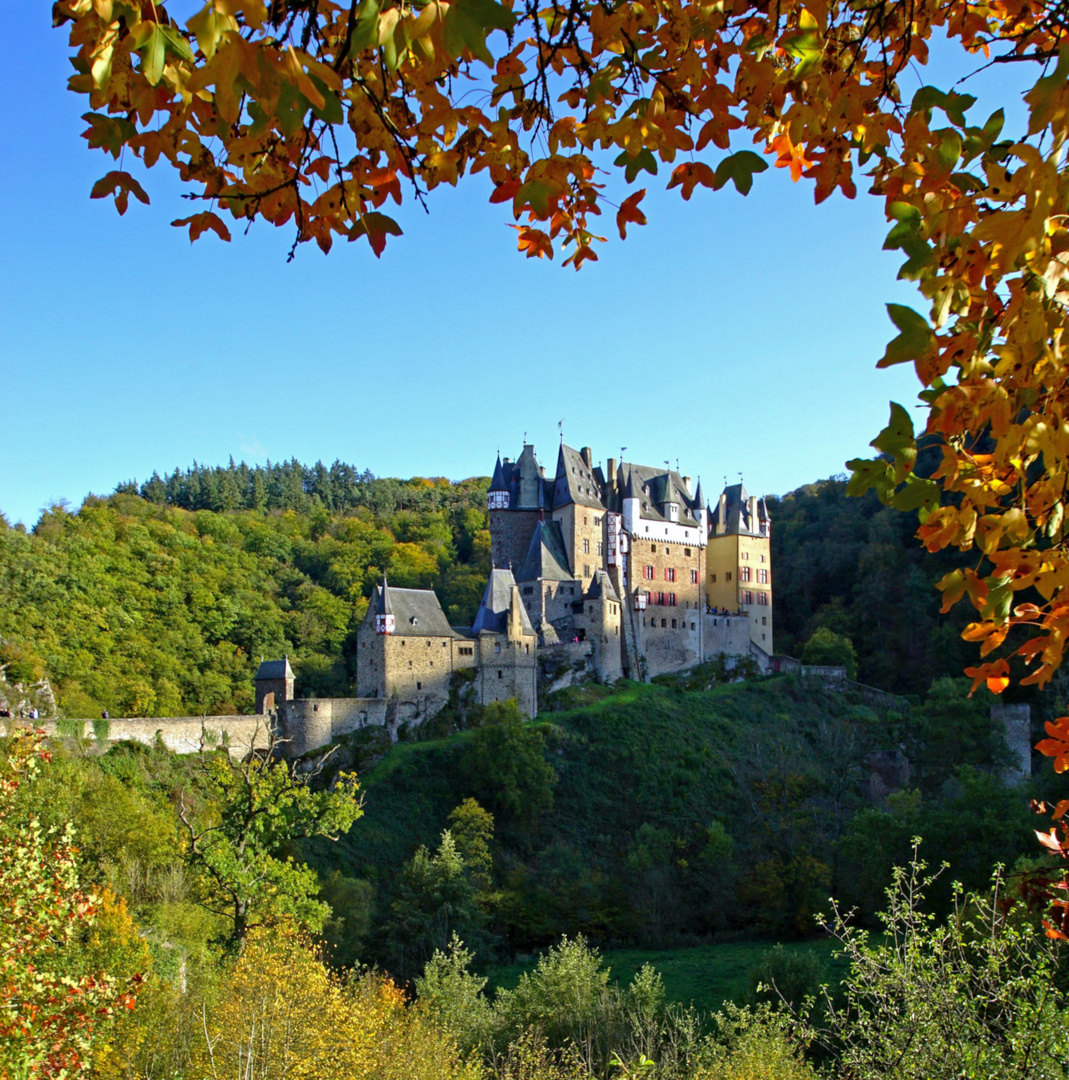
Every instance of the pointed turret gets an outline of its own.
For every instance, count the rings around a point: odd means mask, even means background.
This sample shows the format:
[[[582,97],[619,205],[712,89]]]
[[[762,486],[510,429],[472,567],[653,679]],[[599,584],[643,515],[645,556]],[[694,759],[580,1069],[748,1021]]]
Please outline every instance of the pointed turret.
[[[498,454],[494,472],[488,492],[488,510],[509,509],[509,492],[502,465],[500,454]]]
[[[374,605],[376,628],[376,634],[387,635],[393,634],[395,630],[395,617],[392,607],[386,575],[384,574],[381,587],[376,587],[376,595],[374,599]]]

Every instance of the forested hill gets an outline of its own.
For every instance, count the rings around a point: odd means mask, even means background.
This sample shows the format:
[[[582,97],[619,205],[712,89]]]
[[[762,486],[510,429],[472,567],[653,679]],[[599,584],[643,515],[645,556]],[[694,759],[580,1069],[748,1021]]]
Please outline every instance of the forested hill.
[[[966,601],[959,604],[946,615],[940,615],[941,597],[934,586],[947,572],[977,558],[952,549],[935,554],[928,553],[915,538],[917,515],[884,507],[872,491],[860,498],[846,496],[846,476],[824,480],[768,502],[771,517],[775,651],[800,657],[805,641],[821,626],[850,638],[858,656],[858,676],[863,682],[900,693],[924,694],[933,680],[944,675],[960,676],[965,667],[977,661],[976,648],[960,640],[961,631],[976,613]]]
[[[45,512],[31,533],[0,523],[0,659],[11,682],[48,675],[67,715],[174,715],[252,711],[252,676],[261,656],[291,655],[297,672],[297,693],[345,694],[351,691],[354,635],[375,582],[386,572],[397,586],[436,588],[451,623],[471,624],[488,576],[490,547],[485,508],[488,479],[379,479],[344,465],[308,468],[293,462],[261,468],[190,469],[137,485],[124,483],[110,498],[90,496],[75,513],[59,506]]]
[[[452,624],[471,623],[490,569],[484,479],[384,479],[342,463],[309,467],[292,461],[262,466],[194,467],[120,485],[111,497],[89,497],[77,511],[54,506],[29,533],[0,521],[0,663],[7,663],[9,679],[48,675],[67,715],[178,715],[250,710],[253,673],[260,657],[289,653],[297,671],[299,693],[343,694],[351,691],[353,638],[375,581],[385,572],[399,586],[436,588]],[[940,674],[958,675],[974,657],[958,636],[969,614],[964,605],[942,617],[934,584],[961,555],[930,556],[913,539],[917,518],[882,507],[873,495],[847,499],[844,479],[832,478],[771,501],[776,650],[797,656],[814,630],[823,625],[853,640],[863,681],[902,693],[923,693]]]

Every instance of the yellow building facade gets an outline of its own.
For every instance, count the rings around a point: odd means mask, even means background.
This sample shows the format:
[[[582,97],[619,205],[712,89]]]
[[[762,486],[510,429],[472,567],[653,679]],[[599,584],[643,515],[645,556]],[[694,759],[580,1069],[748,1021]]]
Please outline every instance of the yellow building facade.
[[[749,619],[750,638],[753,644],[769,655],[774,652],[770,519],[764,499],[749,496],[741,483],[726,488],[712,509],[706,553],[706,600],[711,609],[731,613],[742,611]]]

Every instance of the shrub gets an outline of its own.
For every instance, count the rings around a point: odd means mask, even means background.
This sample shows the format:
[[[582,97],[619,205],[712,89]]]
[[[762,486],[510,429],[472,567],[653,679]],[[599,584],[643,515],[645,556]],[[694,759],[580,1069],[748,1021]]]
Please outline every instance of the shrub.
[[[866,931],[849,926],[837,909],[833,930],[852,966],[844,982],[845,1004],[840,1008],[829,1001],[825,1043],[839,1055],[841,1072],[855,1080],[957,1080],[961,1077],[1065,1078],[1069,1049],[1064,999],[1055,987],[1056,947],[1028,922],[1012,916],[1016,905],[1006,903],[997,875],[991,894],[967,899],[958,887],[952,917],[940,922],[922,910],[925,891],[933,881],[917,857],[915,846],[911,866],[895,870],[886,910],[880,917],[885,934],[873,945]]]
[[[787,1015],[772,1008],[766,1003],[754,1008],[726,1005],[723,1011],[713,1017],[714,1035],[692,1080],[817,1080],[817,1074],[803,1057],[804,1042],[796,1036],[793,1023]]]
[[[811,951],[788,950],[782,944],[778,944],[765,952],[750,973],[749,1001],[753,1006],[763,1002],[774,1004],[783,1003],[796,1010],[801,1008],[806,998],[814,998],[819,994],[823,968],[819,959]]]
[[[847,676],[851,679],[857,678],[857,662],[855,650],[850,639],[825,627],[817,629],[803,647],[801,659],[804,664],[819,666],[845,666]]]

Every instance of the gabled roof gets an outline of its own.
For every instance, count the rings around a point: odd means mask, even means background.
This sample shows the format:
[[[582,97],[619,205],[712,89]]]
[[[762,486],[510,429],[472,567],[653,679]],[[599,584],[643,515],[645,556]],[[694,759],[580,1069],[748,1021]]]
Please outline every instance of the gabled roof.
[[[753,514],[753,503],[742,482],[726,487],[711,520],[716,532],[761,535],[761,522],[769,521],[767,506],[764,499],[756,500],[757,514]]]
[[[282,660],[261,661],[255,676],[255,680],[269,680],[294,679],[294,674],[289,664],[288,656],[284,656]]]
[[[493,569],[491,573],[479,610],[473,623],[472,630],[475,635],[482,632],[507,633],[510,608],[516,583],[511,571],[504,569]],[[522,632],[531,635],[535,633],[525,608],[520,604]]]
[[[619,598],[607,572],[601,569],[596,570],[585,598],[610,600],[619,603]]]
[[[581,453],[561,442],[553,493],[553,509],[574,503],[596,509],[606,509],[602,499],[602,494],[599,483],[594,476],[592,467],[588,466]]]
[[[539,580],[571,580],[574,576],[570,570],[566,547],[561,526],[558,521],[540,521],[536,526],[528,546],[517,580],[523,582]]]
[[[622,462],[620,466],[621,482],[625,498],[635,498],[639,500],[640,518],[656,521],[666,521],[661,507],[670,502],[678,503],[680,507],[679,523],[698,527],[697,514],[701,506],[697,499],[687,496],[685,483],[676,471]]]
[[[402,636],[449,637],[455,636],[433,590],[421,590],[398,588],[388,585],[384,579],[382,586],[376,586],[370,607],[375,614],[394,614],[394,634]]]

